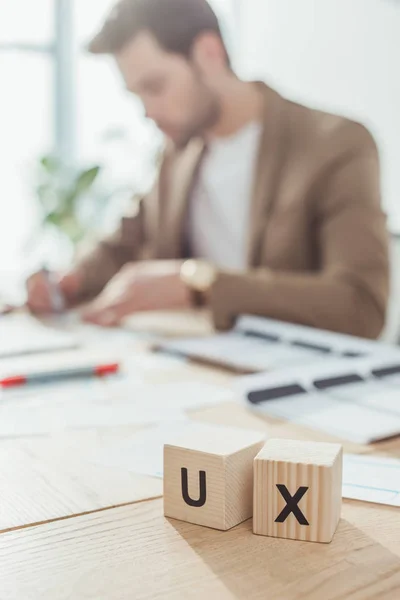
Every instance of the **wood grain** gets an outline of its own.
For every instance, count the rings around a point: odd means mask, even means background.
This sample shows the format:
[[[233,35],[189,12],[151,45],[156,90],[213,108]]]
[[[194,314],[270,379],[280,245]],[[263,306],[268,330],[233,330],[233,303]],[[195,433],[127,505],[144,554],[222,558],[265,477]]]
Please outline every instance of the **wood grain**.
[[[164,512],[166,516],[222,530],[226,530],[251,517],[253,510],[253,459],[264,444],[265,438],[263,434],[243,429],[208,425],[197,432],[192,432],[175,441],[173,445],[164,445]]]
[[[122,469],[112,469],[95,465],[90,458],[96,450],[128,438],[134,438],[136,426],[125,426],[112,428],[59,434],[59,439],[49,437],[1,441],[0,446],[0,486],[1,491],[0,514],[0,532],[5,530],[97,510],[112,506],[154,498],[162,495],[162,484],[159,480],[134,474]],[[309,432],[271,419],[260,418],[247,410],[243,405],[231,403],[192,413],[191,418],[200,421],[263,431],[269,437],[307,439]],[[392,441],[382,454],[392,456],[399,455],[400,442]],[[346,450],[354,452],[376,452],[375,448],[345,444]],[[322,440],[317,434],[313,439]]]
[[[315,542],[330,542],[340,520],[342,497],[342,446],[335,444],[278,439],[270,439],[254,460],[254,499],[253,532],[260,535]]]
[[[156,500],[6,534],[0,536],[0,599],[5,600],[152,600],[159,598],[170,600],[202,600],[206,598],[222,600],[258,600],[273,599],[296,600],[390,600],[400,597],[400,559],[364,531],[368,526],[370,511],[357,515],[354,522],[346,518],[346,509],[333,542],[328,545],[253,536],[251,519],[226,533],[162,517],[162,500]]]
[[[162,482],[156,479],[142,476],[122,470],[99,466],[90,461],[90,456],[102,446],[102,437],[93,432],[65,435],[59,440],[47,438],[12,442],[3,442],[0,447],[0,531],[16,528],[129,503],[162,496]]]
[[[0,535],[0,600],[144,600],[161,599],[271,600],[393,600],[400,597],[400,517],[396,508],[345,500],[342,507],[342,518],[332,544],[326,545],[254,536],[251,519],[226,533],[164,518],[162,500],[150,500],[162,494],[162,481],[135,475],[124,470],[100,467],[89,460],[93,450],[135,435],[135,426],[108,429],[63,433],[58,439],[48,438],[2,441],[0,445],[0,530],[16,529]],[[323,434],[270,418],[261,418],[249,412],[244,405],[232,403],[192,413],[192,419],[264,431],[269,437],[324,441],[341,441]],[[183,364],[155,374],[150,368],[143,374],[145,381],[197,380],[228,384],[232,377],[215,369]],[[369,447],[343,443],[345,451],[400,457],[400,440],[396,439]],[[201,317],[196,316],[192,333],[201,333]],[[145,352],[145,343],[131,345],[135,353]],[[154,322],[154,332],[166,322],[161,317]],[[166,326],[175,332],[178,326],[175,319]],[[182,334],[189,325],[185,314],[182,324]],[[146,328],[139,318],[132,328]],[[135,503],[119,508],[108,508],[127,503]],[[204,332],[210,331],[206,320]]]

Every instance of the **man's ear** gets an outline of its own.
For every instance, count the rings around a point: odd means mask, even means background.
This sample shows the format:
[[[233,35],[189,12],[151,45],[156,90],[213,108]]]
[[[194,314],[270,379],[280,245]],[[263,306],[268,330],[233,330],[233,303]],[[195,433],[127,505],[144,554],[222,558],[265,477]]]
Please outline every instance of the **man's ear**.
[[[192,52],[192,59],[197,66],[205,73],[211,73],[227,67],[227,61],[226,52],[221,38],[215,33],[210,31],[202,33],[197,37],[193,45]]]

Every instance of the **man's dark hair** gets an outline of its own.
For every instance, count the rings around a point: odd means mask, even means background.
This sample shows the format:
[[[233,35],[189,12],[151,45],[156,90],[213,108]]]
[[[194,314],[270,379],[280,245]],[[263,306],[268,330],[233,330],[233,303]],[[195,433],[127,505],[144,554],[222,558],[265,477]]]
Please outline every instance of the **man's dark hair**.
[[[89,51],[94,54],[114,54],[119,52],[140,32],[147,31],[151,33],[165,50],[174,53],[190,58],[194,42],[201,33],[208,32],[215,32],[224,44],[218,19],[214,11],[206,0],[121,0],[111,12],[101,30],[89,44]],[[228,53],[226,52],[228,65],[229,61]]]

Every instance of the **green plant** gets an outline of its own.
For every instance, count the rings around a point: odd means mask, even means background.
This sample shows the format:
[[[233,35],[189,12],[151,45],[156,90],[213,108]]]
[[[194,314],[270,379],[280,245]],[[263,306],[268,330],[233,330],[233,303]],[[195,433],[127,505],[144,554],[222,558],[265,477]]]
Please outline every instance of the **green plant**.
[[[85,221],[82,215],[83,204],[89,196],[92,203],[92,209],[96,208],[95,202],[96,198],[93,192],[93,187],[101,171],[101,167],[97,165],[81,170],[72,169],[66,165],[58,157],[51,155],[46,155],[40,159],[38,181],[36,189],[36,194],[39,201],[42,213],[40,224],[40,230],[50,227],[55,228],[75,245],[83,239],[87,233],[90,220],[90,214]]]

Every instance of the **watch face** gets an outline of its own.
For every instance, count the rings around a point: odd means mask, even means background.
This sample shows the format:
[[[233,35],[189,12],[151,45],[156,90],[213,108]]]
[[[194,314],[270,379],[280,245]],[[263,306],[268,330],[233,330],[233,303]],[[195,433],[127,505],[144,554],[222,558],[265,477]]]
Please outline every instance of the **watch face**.
[[[207,291],[213,283],[214,275],[215,272],[213,267],[209,264],[200,262],[198,265],[197,272],[194,277],[195,281],[195,286],[197,290],[203,291]]]
[[[215,278],[215,271],[214,267],[205,261],[199,260],[189,260],[182,266],[182,276],[185,283],[195,290],[204,292],[208,290],[212,284]]]

